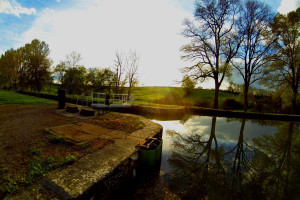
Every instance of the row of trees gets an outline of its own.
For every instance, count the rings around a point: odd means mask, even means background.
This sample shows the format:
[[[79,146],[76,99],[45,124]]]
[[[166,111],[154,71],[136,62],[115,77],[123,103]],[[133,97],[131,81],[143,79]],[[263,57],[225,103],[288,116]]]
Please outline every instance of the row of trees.
[[[244,112],[248,110],[248,95],[250,86],[254,83],[260,81],[261,84],[275,88],[284,87],[291,91],[293,95],[292,100],[292,113],[296,112],[296,106],[300,76],[299,55],[299,28],[300,8],[286,15],[279,14],[275,15],[266,4],[256,0],[246,0],[242,1],[232,0],[200,0],[195,3],[196,8],[194,15],[195,19],[193,22],[186,19],[184,22],[186,28],[183,32],[184,36],[191,39],[190,43],[183,46],[181,50],[184,54],[183,59],[191,60],[195,63],[191,66],[183,68],[183,72],[193,79],[202,82],[211,77],[215,83],[215,87],[214,108],[218,108],[218,100],[219,90],[225,78],[231,78],[233,69],[238,72],[243,80]]]
[[[69,94],[94,91],[105,92],[110,92],[111,88],[116,93],[124,92],[125,85],[129,86],[127,91],[129,96],[133,87],[137,86],[138,82],[138,75],[139,57],[135,51],[131,51],[127,53],[117,51],[114,66],[111,68],[85,68],[82,64],[80,66],[81,56],[78,52],[73,52],[66,56],[65,60],[61,61],[51,70],[52,61],[49,57],[50,50],[48,46],[45,42],[34,39],[32,42],[16,50],[11,49],[2,54],[0,60],[0,88],[27,89],[40,92],[46,85],[53,84],[54,78],[58,81],[62,88],[66,88]]]
[[[0,61],[0,87],[25,88],[29,88],[32,90],[42,91],[40,90],[53,79],[51,77],[50,67],[52,63],[51,59],[48,58],[50,51],[48,46],[45,42],[41,42],[36,39],[30,43],[16,50],[12,49],[8,50],[1,56]]]
[[[130,95],[132,88],[137,86],[138,82],[138,75],[139,57],[135,51],[131,51],[127,53],[116,51],[115,56],[114,65],[112,69],[108,68],[91,68],[87,69],[83,66],[79,64],[81,57],[79,53],[73,52],[69,55],[67,55],[65,60],[60,62],[54,69],[54,74],[57,76],[60,83],[63,88],[67,89],[68,93],[71,94],[75,93],[79,94],[85,91],[86,92],[95,91],[110,92],[111,88],[115,93],[123,93],[126,91],[124,89],[127,84],[127,88],[128,96]]]

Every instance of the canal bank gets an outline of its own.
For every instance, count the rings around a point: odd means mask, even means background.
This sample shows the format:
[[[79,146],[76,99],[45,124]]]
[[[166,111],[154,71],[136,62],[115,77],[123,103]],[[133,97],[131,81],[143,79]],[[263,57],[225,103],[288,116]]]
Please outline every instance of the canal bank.
[[[211,116],[222,117],[237,118],[254,119],[273,120],[282,121],[300,121],[300,116],[298,115],[277,114],[271,113],[256,113],[250,112],[236,111],[216,109],[207,108],[193,107],[188,107],[180,106],[173,108],[159,107],[143,106],[139,105],[135,105],[130,109],[124,109],[123,111],[135,114],[144,116],[148,118],[162,120],[174,120],[181,119],[185,114],[192,115],[196,115]]]
[[[116,111],[121,112],[125,112],[144,116],[148,118],[154,119],[169,120],[174,120],[182,118],[186,114],[199,115],[212,116],[225,117],[236,118],[259,119],[271,120],[284,121],[300,121],[300,116],[298,115],[279,114],[269,113],[258,113],[238,111],[207,108],[197,107],[184,106],[168,107],[158,107],[146,105],[136,105],[134,104],[131,108],[127,108],[115,109]],[[49,99],[58,101],[59,97],[57,95],[53,95],[31,92],[23,91],[19,91],[19,93],[32,96],[36,96],[36,97]],[[71,98],[65,97],[64,100],[67,104],[68,103],[76,104],[77,100],[76,98]],[[90,101],[87,105],[91,105]]]

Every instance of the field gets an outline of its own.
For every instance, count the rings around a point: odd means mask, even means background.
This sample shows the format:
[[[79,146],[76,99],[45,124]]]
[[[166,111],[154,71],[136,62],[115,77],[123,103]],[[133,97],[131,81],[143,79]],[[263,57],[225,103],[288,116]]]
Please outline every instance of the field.
[[[136,95],[135,96],[135,104],[153,104],[176,105],[194,106],[205,107],[212,107],[214,98],[214,90],[210,90],[196,89],[194,91],[190,96],[186,96],[183,89],[178,87],[138,87],[133,90],[132,94]],[[238,100],[239,97],[238,94],[230,93],[231,92],[220,91],[219,96],[219,105],[222,105],[222,102],[226,99],[233,99]]]
[[[193,92],[193,93],[187,96],[182,88],[178,87],[136,87],[138,88],[133,88],[131,94],[135,95],[134,96],[134,104],[145,105],[151,105],[168,107],[179,106],[191,106],[212,108],[213,106],[214,94],[214,90],[196,89]],[[219,106],[221,109],[222,104],[225,99],[234,99],[239,101],[239,94],[232,93],[225,91],[220,91],[219,96]],[[47,87],[42,91],[40,93],[48,94],[57,95],[57,91],[58,85],[53,85]],[[79,95],[68,95],[67,93],[67,97],[76,98],[81,96]],[[127,88],[124,88],[122,93],[127,94]],[[84,95],[90,96],[91,94],[90,92],[86,92]],[[104,92],[102,91],[95,91],[98,92]]]

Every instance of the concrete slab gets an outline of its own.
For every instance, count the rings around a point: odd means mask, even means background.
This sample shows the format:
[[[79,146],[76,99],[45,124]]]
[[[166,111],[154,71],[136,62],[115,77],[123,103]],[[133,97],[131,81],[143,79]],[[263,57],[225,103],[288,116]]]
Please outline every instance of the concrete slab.
[[[69,124],[53,127],[52,126],[49,130],[52,134],[56,135],[60,135],[76,143],[78,143],[86,141],[90,141],[97,138],[108,139],[119,139],[126,138],[127,134],[123,132],[104,128],[103,127],[85,123],[77,123],[75,124]]]
[[[60,136],[63,136],[68,139],[72,141],[77,143],[85,141],[89,141],[93,139],[97,138],[97,135],[91,134],[87,132],[83,132],[77,124],[69,124],[60,126],[54,127],[52,127],[49,129],[52,134]]]

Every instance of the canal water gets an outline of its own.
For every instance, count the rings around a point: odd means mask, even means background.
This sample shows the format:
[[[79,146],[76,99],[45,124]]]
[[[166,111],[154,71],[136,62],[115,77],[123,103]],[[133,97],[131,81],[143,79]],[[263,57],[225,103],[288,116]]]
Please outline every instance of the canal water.
[[[162,125],[164,130],[163,135],[163,145],[161,162],[157,170],[148,170],[142,173],[138,172],[136,177],[124,187],[113,195],[111,199],[222,199],[300,199],[300,146],[299,123],[293,122],[254,120],[231,118],[188,115],[179,120],[166,121],[158,120],[153,121]]]

